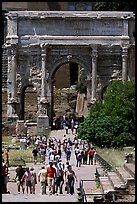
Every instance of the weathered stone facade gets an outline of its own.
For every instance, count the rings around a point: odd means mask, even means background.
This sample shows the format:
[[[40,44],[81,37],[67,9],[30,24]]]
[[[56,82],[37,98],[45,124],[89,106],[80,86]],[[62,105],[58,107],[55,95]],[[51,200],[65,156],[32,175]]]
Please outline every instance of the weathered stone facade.
[[[7,82],[8,94],[8,106],[7,117],[12,120],[23,119],[24,103],[24,92],[27,86],[34,86],[37,92],[38,106],[37,116],[38,128],[39,131],[49,127],[52,123],[53,106],[54,102],[53,97],[53,85],[55,73],[60,66],[69,62],[74,62],[81,66],[85,71],[87,75],[88,86],[87,87],[87,96],[88,106],[98,100],[97,95],[114,79],[124,80],[123,81],[132,79],[132,68],[133,64],[131,54],[133,57],[134,41],[133,33],[134,25],[134,14],[131,12],[115,12],[67,11],[50,11],[46,12],[24,11],[12,11],[7,14],[7,27],[6,46],[8,50],[8,78]]]
[[[72,10],[70,11],[78,10],[82,10],[80,11],[86,10],[84,11],[89,11],[93,10],[94,4],[94,2],[2,2],[2,8],[7,9],[18,10],[22,10],[39,11],[65,11]]]

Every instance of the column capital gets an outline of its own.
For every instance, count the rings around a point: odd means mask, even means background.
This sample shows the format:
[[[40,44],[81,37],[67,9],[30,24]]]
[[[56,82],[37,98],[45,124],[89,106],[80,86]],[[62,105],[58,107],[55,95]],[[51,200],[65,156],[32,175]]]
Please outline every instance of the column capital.
[[[91,54],[92,52],[91,57],[94,59],[96,59],[98,56],[97,52],[98,54],[98,49],[99,45],[96,44],[94,45],[89,44],[89,45],[91,49]]]
[[[41,42],[40,47],[44,49],[45,48],[49,47],[49,44],[47,43],[42,43]]]
[[[41,51],[41,56],[44,57],[47,55],[47,49],[49,48],[49,44],[43,43],[41,45],[40,43]]]
[[[122,48],[122,51],[127,51],[129,49],[130,45],[128,44],[123,44],[119,46]]]
[[[87,83],[91,83],[92,79],[92,73],[90,72],[87,76],[87,80],[86,78]]]
[[[49,102],[47,98],[43,96],[42,96],[40,100],[40,103],[43,104],[49,104]]]
[[[91,50],[95,49],[94,50],[98,49],[99,45],[100,44],[89,44],[89,47],[93,49]]]
[[[6,45],[7,50],[9,51],[13,50],[11,51],[16,51],[17,47],[17,45],[15,44],[10,44]]]
[[[91,56],[93,60],[96,60],[98,56],[98,51],[96,50],[92,50],[92,52]]]
[[[18,14],[19,13],[9,13],[11,14],[7,14],[6,17],[7,18],[8,18],[12,20],[17,20]]]
[[[128,55],[128,48],[131,46],[127,45],[129,46],[122,46],[122,58],[129,56]]]

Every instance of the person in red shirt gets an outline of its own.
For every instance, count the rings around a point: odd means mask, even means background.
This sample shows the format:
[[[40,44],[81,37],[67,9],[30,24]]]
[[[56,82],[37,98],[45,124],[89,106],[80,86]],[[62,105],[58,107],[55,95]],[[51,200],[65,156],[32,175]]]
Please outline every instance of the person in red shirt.
[[[52,163],[50,160],[49,165],[47,168],[47,179],[49,191],[49,192],[51,196],[54,192],[55,179],[56,175],[56,170],[53,166],[53,161]]]
[[[5,164],[8,169],[9,165],[9,149],[6,149],[4,156],[5,156]]]
[[[91,147],[88,152],[89,158],[89,166],[90,164],[93,165],[93,161],[94,151],[93,147]]]

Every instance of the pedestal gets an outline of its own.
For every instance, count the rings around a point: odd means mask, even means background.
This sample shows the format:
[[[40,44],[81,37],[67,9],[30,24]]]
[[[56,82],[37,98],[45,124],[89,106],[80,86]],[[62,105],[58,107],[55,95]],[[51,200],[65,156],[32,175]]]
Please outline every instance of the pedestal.
[[[49,117],[46,115],[40,115],[39,117],[38,115],[37,122],[37,131],[38,133],[43,132],[43,133],[49,131],[50,127],[49,126]]]
[[[16,126],[16,135],[19,136],[19,135],[24,136],[26,137],[27,135],[27,127],[25,125],[24,120],[18,120]]]
[[[8,116],[8,118],[7,118],[10,123],[17,123],[18,118],[19,119],[17,115],[15,114],[16,115]]]

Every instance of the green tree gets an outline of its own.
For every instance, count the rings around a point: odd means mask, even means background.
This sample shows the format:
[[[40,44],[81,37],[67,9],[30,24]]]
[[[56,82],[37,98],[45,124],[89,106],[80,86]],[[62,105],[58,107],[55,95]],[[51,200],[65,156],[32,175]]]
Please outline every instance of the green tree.
[[[100,11],[131,11],[135,12],[135,2],[133,1],[128,1],[126,2],[96,2],[94,8],[95,10]]]
[[[104,95],[104,103],[98,102],[98,101],[91,107],[89,115],[85,120],[84,122],[80,124],[80,126],[78,130],[78,134],[80,138],[89,140],[96,144],[97,146],[104,147],[123,147],[129,145],[134,145],[135,141],[135,82],[133,81],[127,81],[123,83],[122,81],[113,81],[108,87]]]

